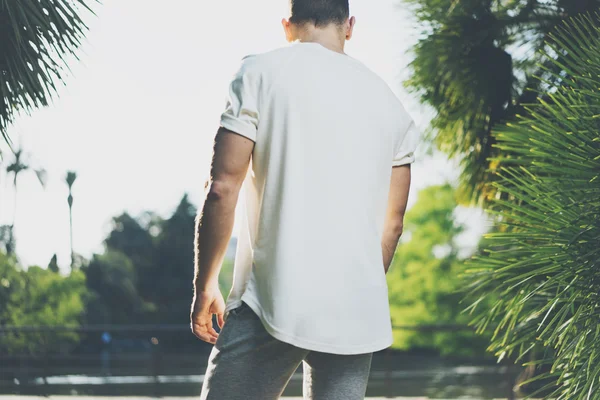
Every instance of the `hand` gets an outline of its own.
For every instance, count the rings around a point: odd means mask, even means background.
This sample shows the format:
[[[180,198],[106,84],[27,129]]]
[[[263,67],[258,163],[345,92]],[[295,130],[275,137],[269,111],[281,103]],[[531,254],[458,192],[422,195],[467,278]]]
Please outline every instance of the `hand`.
[[[222,328],[224,323],[224,318],[225,303],[219,288],[208,291],[199,291],[195,293],[191,309],[191,327],[193,334],[200,339],[209,343],[215,344],[218,336],[218,334],[213,327],[212,318],[212,314],[217,314],[217,322],[219,327]]]

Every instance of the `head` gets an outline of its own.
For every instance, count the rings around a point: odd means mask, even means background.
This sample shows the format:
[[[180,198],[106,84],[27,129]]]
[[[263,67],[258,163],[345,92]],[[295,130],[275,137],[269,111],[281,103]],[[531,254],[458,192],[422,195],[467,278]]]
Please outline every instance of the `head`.
[[[299,40],[309,41],[323,39],[328,40],[338,40],[343,44],[347,40],[351,39],[355,22],[355,17],[350,17],[348,0],[290,0],[290,15],[289,19],[283,19],[282,22],[288,42]]]

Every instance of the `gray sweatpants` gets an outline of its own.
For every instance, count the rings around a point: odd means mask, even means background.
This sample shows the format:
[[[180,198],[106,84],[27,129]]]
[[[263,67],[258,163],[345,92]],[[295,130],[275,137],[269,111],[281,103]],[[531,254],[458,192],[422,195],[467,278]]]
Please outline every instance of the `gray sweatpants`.
[[[364,400],[371,365],[372,353],[349,355],[330,354],[303,349],[276,339],[265,330],[259,318],[249,306],[242,302],[242,305],[230,311],[226,316],[225,322],[216,343],[211,351],[201,393],[201,400],[275,400],[279,399],[288,382],[301,363],[303,364],[303,387],[304,399],[317,400]]]

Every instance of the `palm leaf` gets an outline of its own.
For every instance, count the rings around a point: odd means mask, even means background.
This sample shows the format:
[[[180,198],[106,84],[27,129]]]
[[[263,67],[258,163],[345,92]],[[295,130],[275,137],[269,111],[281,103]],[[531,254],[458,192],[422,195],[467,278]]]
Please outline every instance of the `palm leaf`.
[[[557,85],[549,89],[549,94],[539,91],[540,101],[527,107],[528,116],[499,128],[494,133],[498,148],[506,155],[497,157],[501,164],[494,187],[506,197],[492,202],[492,210],[498,217],[499,231],[488,235],[482,252],[468,262],[472,283],[469,289],[480,298],[470,309],[475,312],[474,324],[480,330],[496,327],[490,348],[500,357],[512,356],[522,360],[527,353],[537,356],[529,363],[536,368],[549,367],[548,371],[535,378],[549,380],[549,384],[543,388],[550,398],[574,400],[600,399],[600,66],[600,28],[596,25],[597,17],[583,16],[572,20],[553,33],[544,57],[559,68],[548,68],[548,74]],[[482,300],[493,295],[494,300],[490,310],[481,309]],[[543,354],[531,352],[536,348],[544,349]]]
[[[547,45],[548,34],[565,18],[587,10],[600,9],[600,1],[549,0],[545,1],[525,0],[518,1],[466,0],[403,0],[412,7],[422,30],[422,36],[414,48],[415,59],[410,65],[412,76],[405,84],[418,95],[421,101],[433,107],[437,113],[431,121],[429,139],[450,156],[459,158],[461,169],[459,193],[462,202],[485,204],[498,194],[495,187],[486,183],[494,179],[500,154],[506,154],[511,148],[499,148],[493,131],[496,126],[514,120],[517,115],[526,113],[524,106],[534,101],[536,91],[548,86],[552,87],[564,79],[560,72],[569,72],[564,61],[544,59],[539,51]],[[569,35],[563,35],[562,40],[568,43]],[[554,44],[564,47],[562,43]]]
[[[73,171],[68,171],[66,176],[65,179],[66,182],[70,190],[77,177],[77,173]]]
[[[0,135],[9,143],[7,128],[13,121],[17,113],[21,111],[30,112],[35,108],[48,105],[52,96],[56,94],[56,82],[62,81],[66,67],[65,58],[68,54],[74,54],[84,36],[87,28],[81,16],[84,12],[92,12],[88,4],[93,0],[0,0],[0,84]]]

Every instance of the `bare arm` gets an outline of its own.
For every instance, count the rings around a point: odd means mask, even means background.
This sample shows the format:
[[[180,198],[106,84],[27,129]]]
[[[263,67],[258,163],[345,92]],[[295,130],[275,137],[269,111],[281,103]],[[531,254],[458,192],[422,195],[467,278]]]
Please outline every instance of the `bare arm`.
[[[384,267],[385,273],[387,273],[394,255],[399,239],[402,235],[404,215],[406,210],[411,178],[411,171],[410,164],[392,167],[392,175],[383,235],[382,240],[382,247]]]
[[[211,175],[203,208],[196,221],[195,248],[195,272],[194,283],[195,293],[202,292],[209,292],[218,287],[218,277],[223,259],[233,230],[235,210],[241,186],[248,171],[251,156],[255,143],[250,139],[221,128],[216,135]]]

